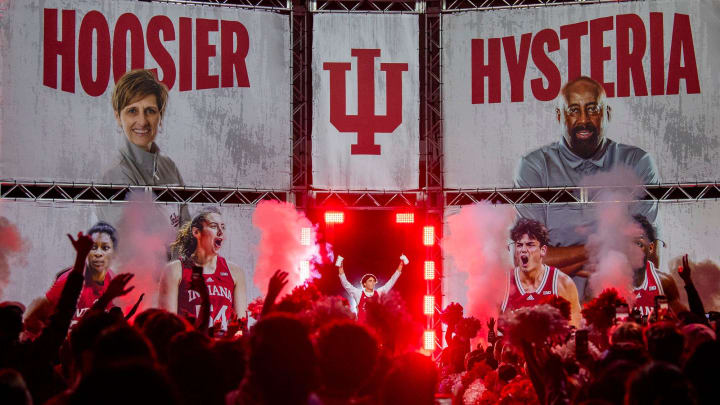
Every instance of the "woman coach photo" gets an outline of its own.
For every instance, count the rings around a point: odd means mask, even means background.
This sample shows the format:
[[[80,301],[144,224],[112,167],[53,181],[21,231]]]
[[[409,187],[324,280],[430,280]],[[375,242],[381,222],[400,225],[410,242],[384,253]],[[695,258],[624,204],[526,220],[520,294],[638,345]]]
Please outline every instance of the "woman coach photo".
[[[168,156],[161,154],[156,140],[168,102],[168,90],[149,70],[139,69],[126,72],[116,84],[112,94],[112,102],[115,118],[125,138],[118,157],[109,170],[103,174],[103,183],[130,185],[185,185],[176,164]],[[175,226],[190,219],[186,205],[181,205],[178,217],[171,220]]]

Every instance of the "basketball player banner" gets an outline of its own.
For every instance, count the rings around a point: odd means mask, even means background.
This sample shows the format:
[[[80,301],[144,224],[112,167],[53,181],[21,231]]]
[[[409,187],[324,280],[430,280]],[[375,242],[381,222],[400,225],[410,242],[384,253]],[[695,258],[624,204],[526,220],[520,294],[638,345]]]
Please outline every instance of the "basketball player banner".
[[[342,14],[315,14],[313,22],[313,126],[312,130],[313,154],[313,182],[316,187],[336,189],[387,189],[400,190],[417,188],[419,176],[419,86],[418,20],[416,15]]]
[[[27,306],[35,299],[44,295],[56,279],[59,272],[73,265],[76,252],[65,234],[76,236],[78,231],[86,232],[96,223],[95,206],[83,204],[20,202],[5,202],[0,205],[0,228],[6,241],[13,237],[9,229],[14,229],[19,241],[13,254],[3,246],[0,252],[0,301],[11,300],[21,302]],[[117,223],[116,243],[111,251],[105,253],[110,271],[114,274],[129,272],[136,275],[130,284],[137,287],[127,296],[114,303],[126,310],[144,293],[144,298],[140,309],[158,306],[159,283],[163,273],[167,271],[167,245],[176,238],[176,232],[163,221],[162,206],[156,204],[155,209],[127,204],[113,204],[109,209],[117,211],[117,216],[123,219]],[[234,280],[239,283],[245,282],[241,289],[250,301],[261,294],[252,281],[258,253],[253,247],[259,243],[260,231],[252,225],[253,206],[219,206],[219,211],[225,224],[221,248],[219,255],[240,267],[244,273],[244,280]]]
[[[443,22],[443,99],[446,188],[577,186],[578,177],[567,173],[598,171],[592,166],[578,168],[585,159],[601,170],[622,163],[633,168],[643,184],[714,180],[720,178],[720,114],[720,78],[716,73],[720,60],[720,3],[712,0],[693,1],[649,1],[569,5],[445,14]],[[581,76],[593,78],[582,83],[587,94],[597,82],[605,89],[604,102],[594,95],[573,108],[561,90],[566,83]],[[583,152],[583,144],[599,144],[603,137],[615,141],[597,149]],[[566,88],[580,97],[584,94],[576,84]]]
[[[452,207],[445,210],[444,239],[442,243],[444,254],[443,294],[445,303],[458,302],[466,308],[466,312],[476,316],[495,316],[503,300],[510,270],[513,266],[513,252],[509,232],[512,225],[512,209],[506,205],[488,205],[484,207],[476,206]],[[700,201],[689,203],[659,203],[655,229],[663,229],[656,246],[659,251],[659,263],[656,274],[670,276],[677,286],[680,302],[687,306],[687,294],[677,268],[682,264],[682,255],[688,254],[693,282],[703,302],[706,311],[720,311],[720,262],[716,254],[715,239],[706,235],[714,235],[720,226],[720,201]],[[620,263],[613,279],[631,281],[631,268]],[[609,233],[596,242],[608,245],[623,237]],[[502,223],[509,210],[511,219]],[[605,260],[605,257],[595,257],[591,260]],[[619,271],[629,271],[624,277]],[[616,284],[616,289],[622,291],[622,286]],[[661,291],[667,296],[672,291]]]
[[[8,0],[3,2],[0,27],[2,62],[0,85],[2,90],[0,155],[2,175],[4,179],[123,184],[121,180],[107,178],[104,174],[116,164],[118,153],[126,144],[126,136],[118,124],[111,103],[111,94],[115,83],[127,70],[142,68],[154,70],[156,77],[170,89],[167,107],[155,140],[161,152],[174,163],[185,185],[280,189],[290,187],[291,157],[291,110],[290,39],[288,17],[268,11],[157,2],[60,0]]]

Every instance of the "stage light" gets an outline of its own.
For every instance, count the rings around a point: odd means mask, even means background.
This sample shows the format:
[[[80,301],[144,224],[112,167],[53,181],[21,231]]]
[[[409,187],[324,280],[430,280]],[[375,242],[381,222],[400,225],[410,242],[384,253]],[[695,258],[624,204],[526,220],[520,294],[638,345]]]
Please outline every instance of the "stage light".
[[[433,261],[425,261],[424,266],[424,279],[427,280],[434,280],[435,278],[435,262]]]
[[[396,216],[396,223],[400,224],[403,223],[414,223],[414,213],[397,213]]]
[[[300,267],[299,271],[300,275],[300,281],[303,282],[309,278],[310,276],[310,264],[309,260],[304,260],[300,262]]]
[[[426,246],[430,246],[434,245],[435,239],[434,226],[425,226],[423,229],[423,244]]]
[[[333,211],[328,211],[326,212],[325,213],[325,223],[328,224],[339,224],[344,222],[344,214],[343,212]]]
[[[428,351],[433,351],[435,346],[435,331],[433,330],[425,330],[423,336],[423,349],[424,349]]]
[[[305,227],[301,228],[301,238],[300,242],[302,246],[310,246],[311,244],[311,228],[310,228]]]
[[[426,315],[431,315],[434,313],[435,305],[435,297],[432,295],[425,295],[424,298],[423,313]]]

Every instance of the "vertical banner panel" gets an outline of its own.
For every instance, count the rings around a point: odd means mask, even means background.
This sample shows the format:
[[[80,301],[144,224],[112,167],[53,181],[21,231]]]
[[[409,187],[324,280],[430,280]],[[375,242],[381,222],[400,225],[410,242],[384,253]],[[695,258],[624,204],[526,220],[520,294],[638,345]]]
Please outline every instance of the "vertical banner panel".
[[[412,189],[418,187],[419,169],[419,85],[418,20],[416,15],[342,14],[315,14],[313,22],[313,155],[313,182],[315,186],[338,189]]]
[[[576,186],[585,174],[609,170],[619,164],[630,166],[643,183],[716,180],[720,174],[717,163],[720,158],[720,78],[715,72],[720,62],[720,3],[708,1],[662,1],[560,6],[446,14],[443,23],[443,97],[446,186],[454,188]],[[558,95],[565,83],[582,75],[591,77],[605,89],[606,97],[596,110],[587,110],[587,103],[570,113],[567,99]],[[589,127],[578,126],[587,121],[595,124]]]
[[[2,58],[0,85],[2,91],[0,152],[2,177],[6,179],[146,185],[177,184],[252,188],[289,188],[291,172],[291,132],[290,37],[288,16],[265,11],[157,2],[118,1],[9,0],[1,17],[0,29]],[[134,150],[125,134],[146,124],[122,130],[111,103],[111,95],[116,81],[129,69],[154,69],[158,78],[170,89],[167,107],[154,139],[162,159]],[[129,168],[152,171],[157,175],[127,174]],[[142,98],[140,92],[130,92],[132,103]]]

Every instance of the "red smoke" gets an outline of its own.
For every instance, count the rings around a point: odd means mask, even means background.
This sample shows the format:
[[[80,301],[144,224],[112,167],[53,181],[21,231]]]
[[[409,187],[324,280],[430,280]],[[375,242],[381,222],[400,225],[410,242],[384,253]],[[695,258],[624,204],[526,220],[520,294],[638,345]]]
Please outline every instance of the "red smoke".
[[[288,284],[284,291],[286,293],[304,282],[300,276],[300,263],[304,260],[310,260],[317,254],[316,233],[309,219],[301,212],[297,211],[293,204],[273,201],[261,201],[256,208],[252,219],[253,225],[262,231],[258,249],[259,257],[255,268],[254,283],[259,290],[265,294],[269,280],[276,270],[280,269],[289,272]],[[310,246],[301,245],[301,236],[302,228],[311,228]]]
[[[4,216],[0,216],[0,297],[2,297],[4,289],[8,285],[10,278],[10,261],[24,250],[25,243],[23,241],[16,225],[11,222]]]
[[[146,294],[137,313],[145,309],[157,306],[157,297],[160,277],[166,266],[168,246],[173,239],[173,232],[169,223],[152,201],[150,194],[132,192],[123,212],[118,228],[118,250],[116,260],[115,273],[132,273],[136,276],[130,281],[129,286],[136,286],[128,295],[116,299],[115,304],[121,307],[126,314],[142,293]]]
[[[469,206],[464,206],[457,215],[448,217],[446,232],[442,242],[442,246],[447,257],[452,259],[457,269],[468,275],[466,282],[467,290],[466,314],[482,320],[491,317],[497,317],[498,311],[505,294],[508,272],[512,267],[508,250],[509,229],[512,225],[515,218],[515,212],[511,206],[503,205],[493,205],[487,202],[483,202]]]

